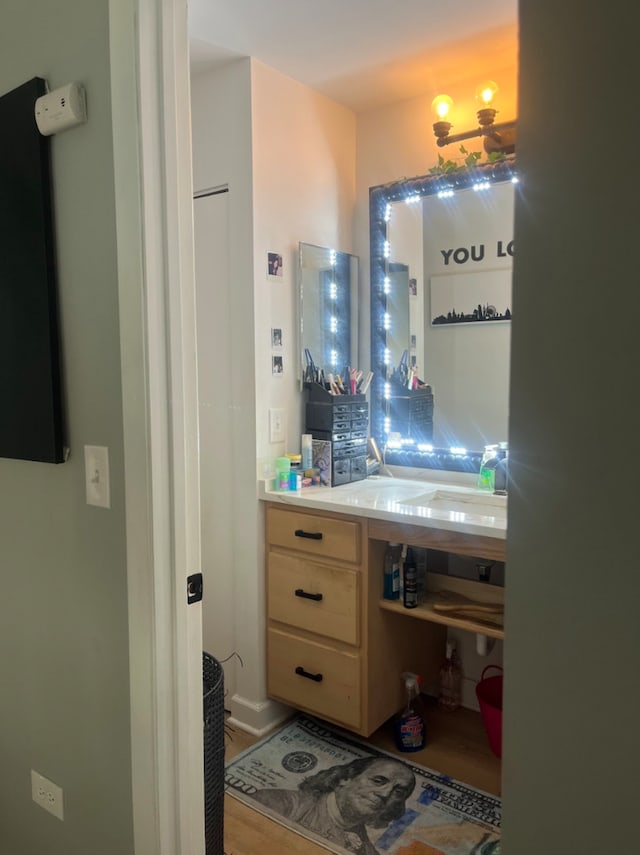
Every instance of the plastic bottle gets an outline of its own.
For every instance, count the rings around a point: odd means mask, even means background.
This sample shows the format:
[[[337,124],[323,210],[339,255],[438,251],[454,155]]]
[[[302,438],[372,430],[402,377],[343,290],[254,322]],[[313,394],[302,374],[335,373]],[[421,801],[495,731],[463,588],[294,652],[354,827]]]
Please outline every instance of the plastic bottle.
[[[494,487],[494,493],[500,495],[507,495],[508,473],[508,442],[500,442],[496,456],[498,460],[495,470]]]
[[[444,710],[451,711],[458,709],[461,703],[461,686],[462,672],[459,660],[457,654],[455,642],[449,639],[446,644],[446,657],[440,669],[440,685],[438,701],[439,707]]]
[[[313,458],[312,447],[313,439],[312,434],[301,434],[301,468],[304,470],[311,469],[313,465],[312,456]]]
[[[396,720],[395,727],[395,739],[398,750],[405,752],[419,751],[424,748],[426,741],[426,730],[423,706],[419,691],[420,677],[410,672],[406,672],[402,675],[404,679],[407,699],[405,707]]]
[[[498,448],[497,444],[485,445],[483,456],[481,462],[477,483],[477,487],[484,490],[493,491],[495,480],[495,471],[498,461],[497,454]]]
[[[289,458],[285,457],[278,457],[275,462],[275,472],[276,470],[275,487],[276,491],[288,491],[290,487],[290,477],[291,463]]]
[[[384,577],[383,598],[389,600],[399,600],[400,596],[400,555],[401,545],[398,543],[389,543],[384,558]]]
[[[407,549],[406,557],[403,564],[403,603],[405,608],[416,608],[418,604],[417,581],[417,565],[411,547]]]

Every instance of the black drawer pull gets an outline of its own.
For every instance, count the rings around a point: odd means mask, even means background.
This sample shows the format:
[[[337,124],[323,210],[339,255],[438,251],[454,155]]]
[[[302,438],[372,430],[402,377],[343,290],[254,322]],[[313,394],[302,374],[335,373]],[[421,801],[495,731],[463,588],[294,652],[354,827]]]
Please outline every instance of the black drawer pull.
[[[315,533],[311,532],[306,532],[301,529],[297,529],[294,533],[296,537],[306,538],[311,539],[317,540],[321,540],[324,535],[320,532]]]
[[[323,599],[323,595],[320,593],[314,594],[306,592],[302,589],[295,589],[295,596],[297,597],[310,599],[316,601],[320,601]]]
[[[317,682],[321,682],[323,679],[322,673],[312,674],[306,671],[299,665],[295,670],[296,674]]]

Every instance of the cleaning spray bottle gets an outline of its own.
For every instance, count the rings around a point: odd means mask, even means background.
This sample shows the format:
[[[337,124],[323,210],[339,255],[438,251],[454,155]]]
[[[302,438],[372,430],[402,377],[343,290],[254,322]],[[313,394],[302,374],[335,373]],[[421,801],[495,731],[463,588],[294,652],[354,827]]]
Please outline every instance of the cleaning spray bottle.
[[[446,657],[440,669],[440,686],[438,700],[439,708],[449,711],[457,710],[461,704],[461,687],[462,671],[460,661],[457,654],[456,643],[452,638],[446,641]]]
[[[396,720],[395,729],[395,739],[398,750],[405,752],[411,752],[418,751],[424,748],[426,740],[426,732],[424,711],[419,689],[422,678],[415,674],[406,671],[402,676],[404,680],[407,698],[405,707]]]

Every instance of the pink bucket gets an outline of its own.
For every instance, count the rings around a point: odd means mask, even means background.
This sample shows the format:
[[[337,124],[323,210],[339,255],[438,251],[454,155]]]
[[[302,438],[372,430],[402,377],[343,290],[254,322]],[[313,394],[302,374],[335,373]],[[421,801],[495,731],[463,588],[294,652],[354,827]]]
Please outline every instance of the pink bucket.
[[[503,685],[503,669],[496,665],[488,665],[483,669],[480,681],[476,684],[476,694],[489,743],[491,749],[496,756],[501,757],[502,745],[502,707]],[[498,670],[501,674],[488,677],[485,677],[486,672],[492,668]]]

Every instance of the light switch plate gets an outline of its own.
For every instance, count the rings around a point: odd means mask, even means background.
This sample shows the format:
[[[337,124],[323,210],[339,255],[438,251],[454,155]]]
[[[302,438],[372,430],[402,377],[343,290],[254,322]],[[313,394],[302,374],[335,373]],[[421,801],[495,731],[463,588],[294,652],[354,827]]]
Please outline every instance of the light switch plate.
[[[87,504],[110,509],[110,485],[108,447],[84,445],[86,500]]]
[[[284,442],[286,439],[286,413],[284,409],[274,408],[269,409],[269,438],[271,443],[280,442]]]

